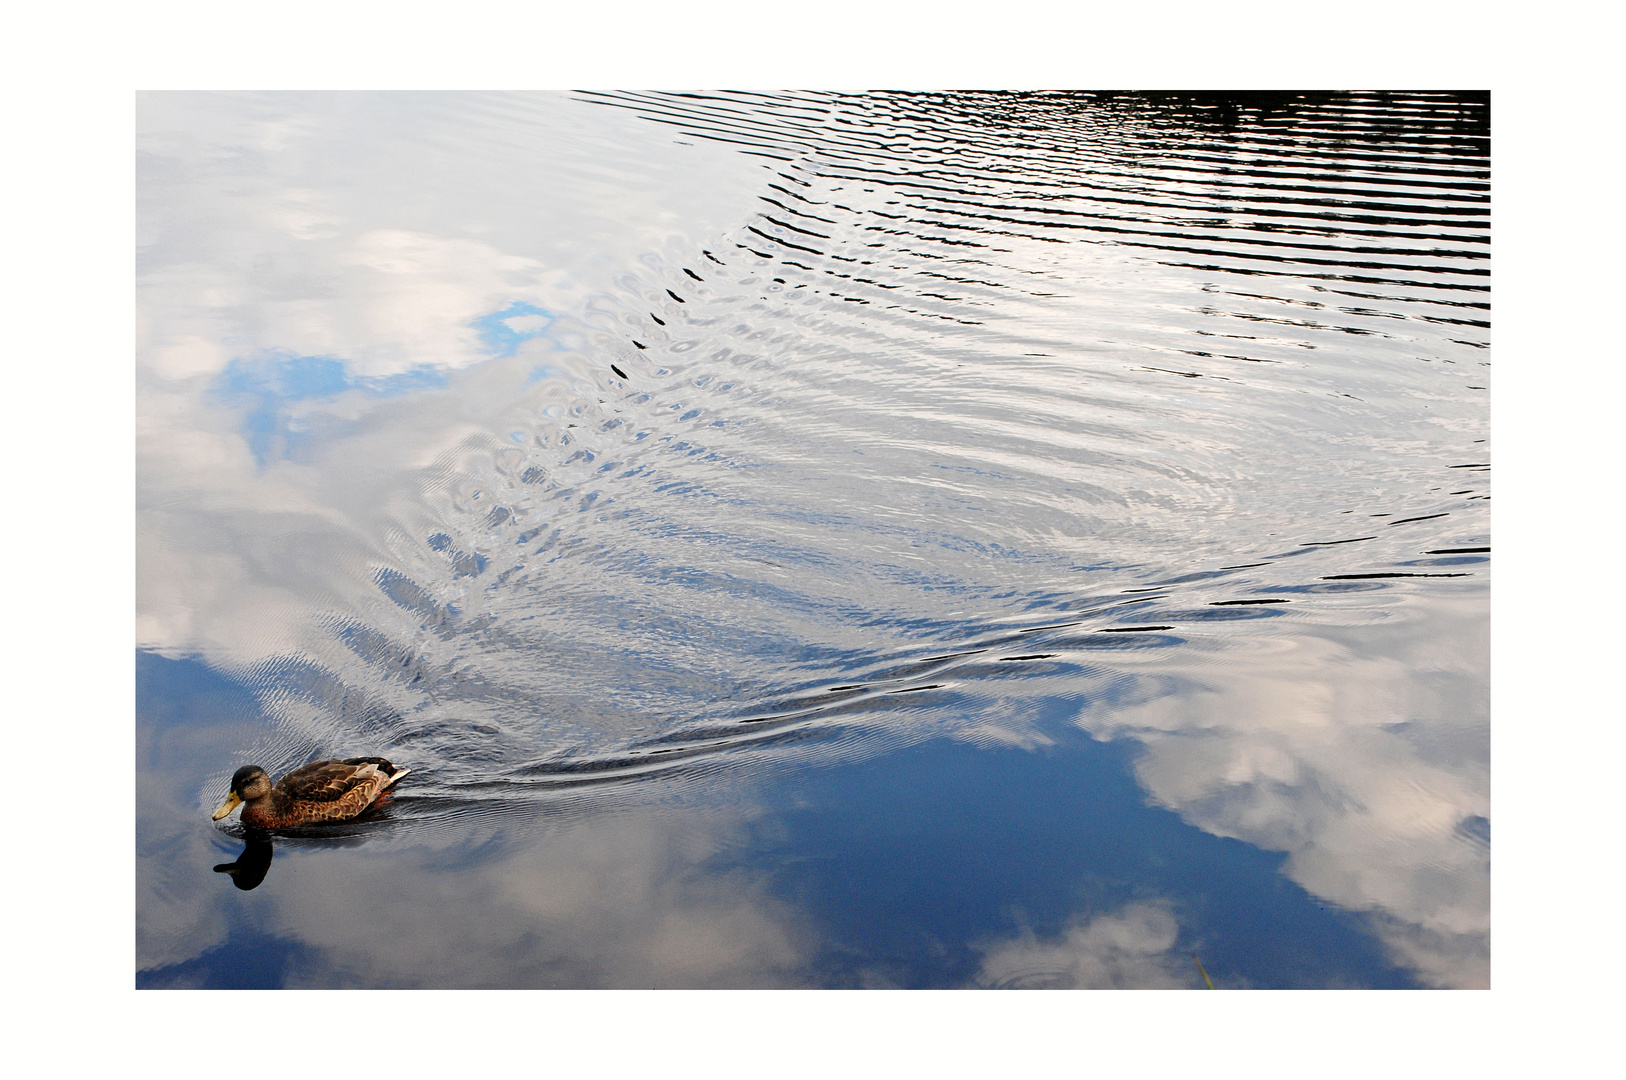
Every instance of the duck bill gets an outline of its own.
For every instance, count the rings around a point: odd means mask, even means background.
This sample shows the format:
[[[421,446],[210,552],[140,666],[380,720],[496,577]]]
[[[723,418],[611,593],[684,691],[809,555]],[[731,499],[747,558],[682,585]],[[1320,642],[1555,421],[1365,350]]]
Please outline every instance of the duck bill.
[[[230,793],[222,805],[213,815],[213,820],[221,820],[230,814],[243,800],[235,791]]]

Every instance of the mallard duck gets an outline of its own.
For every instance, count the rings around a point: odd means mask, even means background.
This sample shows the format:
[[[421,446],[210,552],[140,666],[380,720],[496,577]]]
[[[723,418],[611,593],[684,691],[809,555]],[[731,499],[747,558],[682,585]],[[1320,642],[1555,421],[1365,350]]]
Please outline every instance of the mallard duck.
[[[286,774],[273,786],[267,773],[259,766],[246,766],[234,772],[228,797],[212,817],[218,821],[228,816],[237,805],[243,804],[242,824],[267,830],[354,818],[376,802],[383,792],[409,772],[378,756],[313,762]]]

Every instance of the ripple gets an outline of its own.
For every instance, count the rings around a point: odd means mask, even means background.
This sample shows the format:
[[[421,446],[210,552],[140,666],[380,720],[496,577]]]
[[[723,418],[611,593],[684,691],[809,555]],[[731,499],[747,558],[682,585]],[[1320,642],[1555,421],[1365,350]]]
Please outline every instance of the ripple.
[[[1488,330],[1488,106],[1457,95],[799,94],[580,94],[578,100],[738,150],[763,164],[755,202],[718,236],[623,264],[572,310],[549,311],[546,336],[400,396],[368,396],[364,421],[333,422],[335,474],[361,467],[386,438],[414,448],[382,507],[352,518],[343,494],[310,499],[366,566],[358,581],[317,595],[302,650],[251,664],[247,677],[281,727],[259,752],[273,772],[319,754],[397,752],[415,767],[396,819],[407,827],[647,783],[694,783],[748,761],[868,752],[970,727],[1013,695],[1087,695],[1138,677],[1154,659],[1221,647],[1267,626],[1327,627],[1377,619],[1420,589],[1481,588],[1488,565],[1420,561],[1421,555],[1488,554],[1486,414],[1481,331]],[[433,455],[416,449],[427,417],[459,418]],[[525,138],[512,104],[483,106],[513,138]],[[314,431],[338,404],[303,404]]]

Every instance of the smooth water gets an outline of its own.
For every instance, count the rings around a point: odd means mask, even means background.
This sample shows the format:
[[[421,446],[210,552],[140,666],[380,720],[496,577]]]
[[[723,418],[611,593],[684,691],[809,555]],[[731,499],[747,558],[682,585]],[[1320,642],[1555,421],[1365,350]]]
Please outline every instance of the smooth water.
[[[140,99],[138,151],[138,986],[1202,986],[1193,952],[1218,987],[1479,986],[1489,984],[1489,109],[1483,97],[1445,95],[147,94]],[[414,769],[391,807],[352,825],[261,842],[208,821],[235,768],[377,753]]]

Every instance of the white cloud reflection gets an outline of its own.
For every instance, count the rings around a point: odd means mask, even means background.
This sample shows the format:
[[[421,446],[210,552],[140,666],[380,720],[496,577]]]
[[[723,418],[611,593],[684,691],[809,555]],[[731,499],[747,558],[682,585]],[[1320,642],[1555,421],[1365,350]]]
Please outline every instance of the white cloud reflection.
[[[136,912],[135,929],[136,969],[141,972],[184,963],[226,942],[229,928],[228,916],[219,904],[196,903],[199,878],[213,863],[231,860],[219,858],[207,832],[196,827],[195,821],[182,818],[169,807],[153,808],[154,797],[138,787],[135,895]]]
[[[1136,901],[1114,911],[1076,919],[1058,936],[1041,939],[1027,929],[1011,939],[986,945],[977,981],[981,986],[1015,989],[1175,989],[1197,987],[1197,971],[1191,956],[1175,951],[1180,928],[1169,904],[1157,901]]]
[[[687,813],[681,818],[648,811],[604,813],[566,826],[539,826],[531,838],[505,840],[506,855],[453,872],[444,860],[461,856],[424,846],[402,846],[376,858],[362,848],[302,851],[281,859],[260,891],[269,896],[268,927],[320,954],[319,963],[287,972],[287,986],[431,984],[437,987],[766,987],[796,985],[812,939],[796,912],[743,872],[707,869],[708,861],[734,840],[737,822],[726,814]],[[459,830],[456,843],[466,848],[470,838]]]
[[[354,375],[379,377],[425,366],[457,369],[489,358],[473,322],[518,300],[552,311],[571,310],[649,253],[691,249],[746,217],[760,167],[719,146],[680,146],[660,129],[619,113],[557,95],[267,94],[143,94],[139,114],[139,360],[143,372],[167,379],[218,373],[229,358],[272,350],[335,357]]]
[[[511,354],[563,312],[583,312],[590,298],[650,254],[691,251],[748,215],[761,166],[716,144],[678,145],[665,130],[620,112],[554,95],[153,93],[140,96],[138,116],[137,644],[169,653],[200,652],[241,667],[270,656],[319,647],[315,624],[373,594],[372,570],[461,445],[505,429],[501,400],[569,401],[582,392],[585,377],[569,355],[549,354],[543,386],[530,385],[542,369]],[[388,381],[431,371],[439,378],[483,364],[496,368],[498,392],[479,395],[487,412],[471,416],[468,397],[434,393],[430,378],[414,394],[392,396]],[[266,376],[234,396],[222,379],[230,369]],[[320,387],[298,385],[300,365],[321,372]],[[297,438],[301,454],[280,453]]]
[[[1153,799],[1209,833],[1288,853],[1283,872],[1311,893],[1351,910],[1371,913],[1374,928],[1395,959],[1432,986],[1485,987],[1489,980],[1488,620],[1482,592],[1426,605],[1395,604],[1390,620],[1377,626],[1283,636],[1251,635],[1220,656],[1181,656],[1159,669],[1179,690],[1136,704],[1086,709],[1078,723],[1100,738],[1130,737],[1144,745],[1136,774]]]

